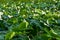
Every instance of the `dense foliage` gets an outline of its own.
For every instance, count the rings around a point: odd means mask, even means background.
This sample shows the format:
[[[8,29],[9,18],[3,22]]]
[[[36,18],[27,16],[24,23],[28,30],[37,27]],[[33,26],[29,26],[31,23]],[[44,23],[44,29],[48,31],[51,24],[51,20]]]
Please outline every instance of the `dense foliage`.
[[[0,5],[0,40],[60,40],[60,0],[8,0],[10,1],[6,0],[1,0]]]

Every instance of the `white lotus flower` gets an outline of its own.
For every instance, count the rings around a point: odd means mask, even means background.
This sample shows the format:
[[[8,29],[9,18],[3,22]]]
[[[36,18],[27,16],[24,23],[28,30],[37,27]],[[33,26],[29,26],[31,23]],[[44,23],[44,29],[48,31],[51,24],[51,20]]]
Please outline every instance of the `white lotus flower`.
[[[14,16],[8,15],[9,18],[12,18]]]

